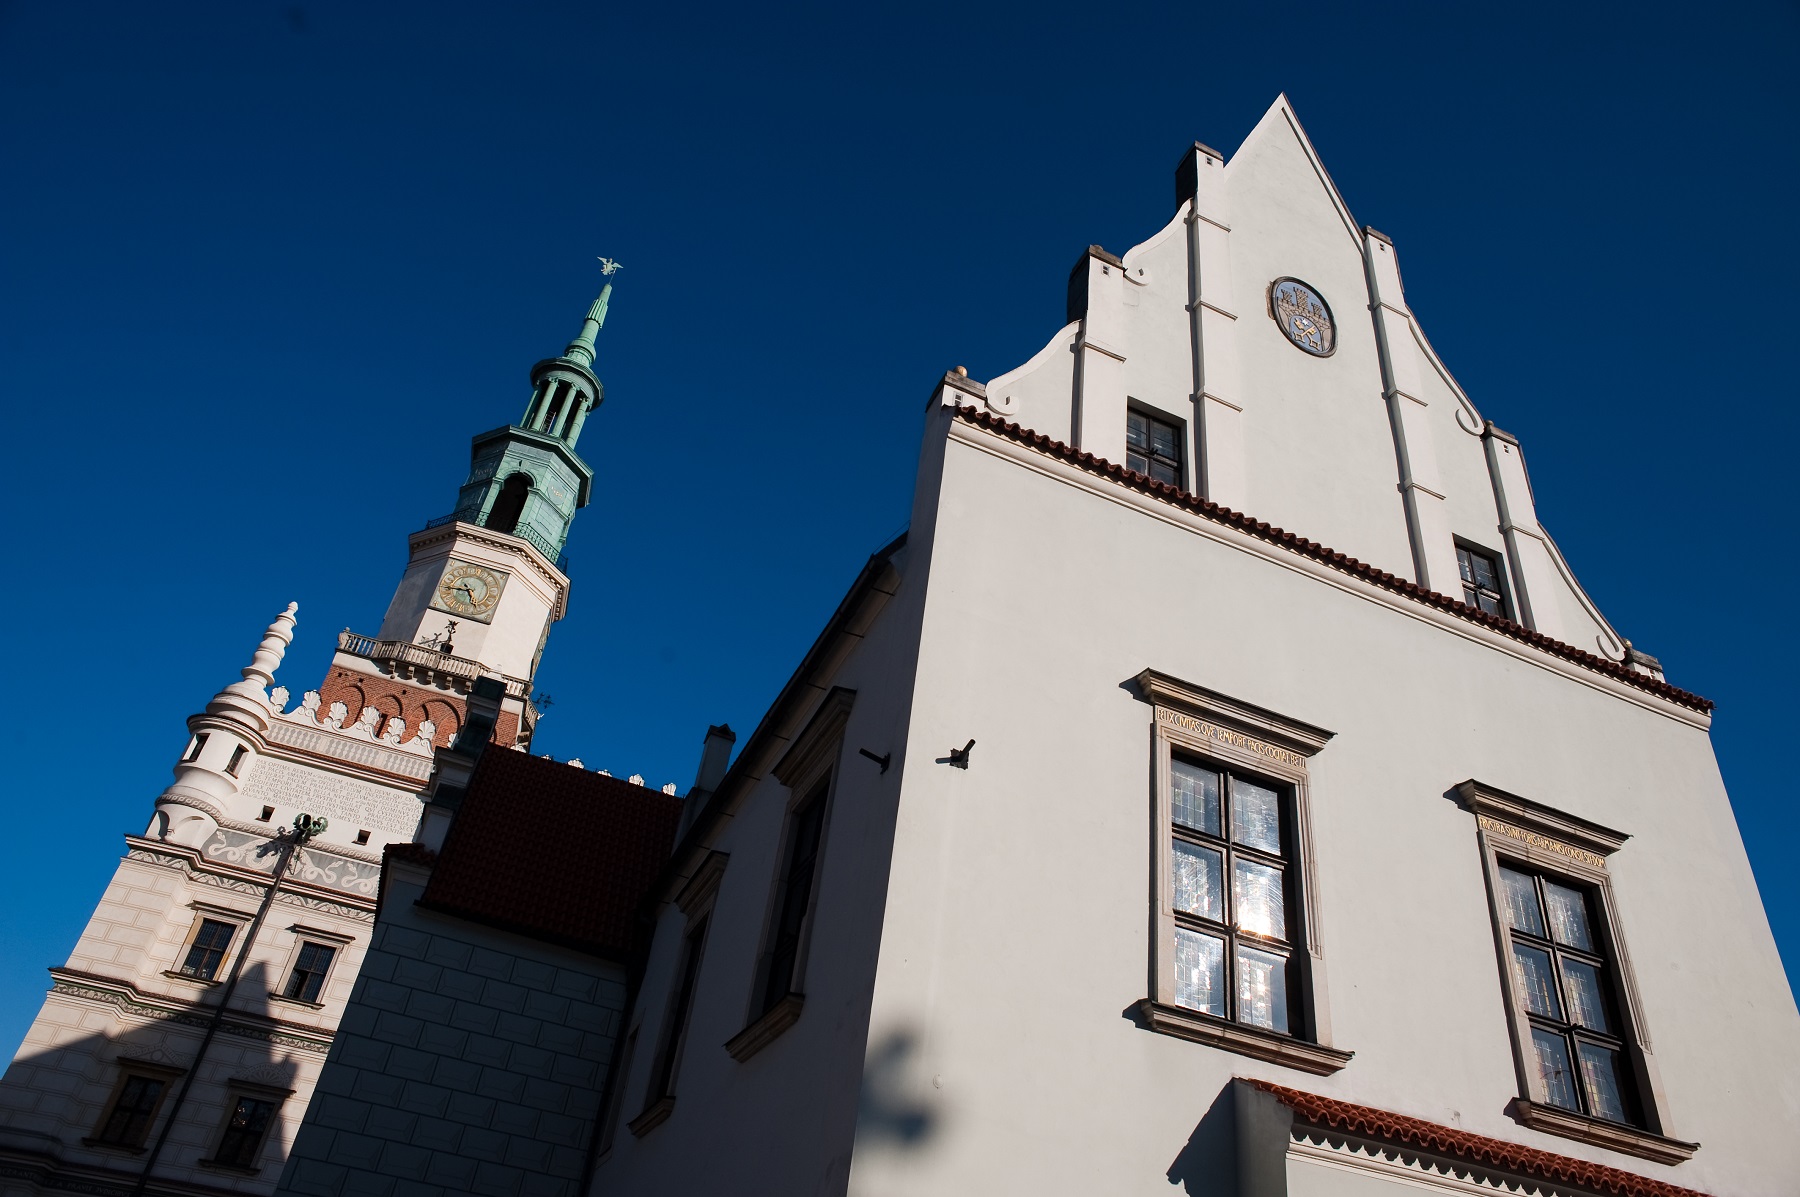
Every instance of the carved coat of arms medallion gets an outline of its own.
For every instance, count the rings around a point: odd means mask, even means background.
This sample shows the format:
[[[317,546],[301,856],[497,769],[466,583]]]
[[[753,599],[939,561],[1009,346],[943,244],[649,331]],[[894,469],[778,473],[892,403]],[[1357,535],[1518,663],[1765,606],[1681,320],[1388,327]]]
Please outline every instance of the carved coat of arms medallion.
[[[1320,295],[1307,284],[1292,278],[1280,278],[1270,285],[1270,312],[1284,334],[1295,346],[1312,355],[1322,357],[1331,355],[1336,347],[1336,328],[1330,308]]]

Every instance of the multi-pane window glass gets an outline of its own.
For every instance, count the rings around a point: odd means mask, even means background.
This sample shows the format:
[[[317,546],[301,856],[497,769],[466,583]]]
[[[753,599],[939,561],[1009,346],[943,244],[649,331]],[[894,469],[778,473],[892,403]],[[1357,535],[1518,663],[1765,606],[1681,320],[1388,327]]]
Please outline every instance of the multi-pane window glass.
[[[1178,488],[1182,483],[1181,429],[1175,424],[1160,420],[1134,410],[1127,413],[1127,468]]]
[[[1284,854],[1283,793],[1248,777],[1178,756],[1171,761],[1171,871],[1175,917],[1175,986],[1178,1005],[1226,1019],[1289,1034],[1293,923],[1290,907],[1288,863]]]
[[[276,1109],[275,1102],[240,1095],[236,1100],[214,1159],[215,1162],[243,1168],[255,1167],[257,1157]]]
[[[303,942],[283,992],[284,997],[311,1003],[319,1001],[319,995],[335,955],[335,947],[308,941]]]
[[[1500,580],[1501,573],[1498,559],[1481,551],[1458,545],[1457,550],[1459,570],[1465,603],[1490,614],[1504,616],[1505,612]]]
[[[1634,1123],[1638,1120],[1636,1097],[1626,1070],[1623,1040],[1610,970],[1596,927],[1592,893],[1544,875],[1503,864],[1499,865],[1502,905],[1509,933],[1514,978],[1531,1030],[1533,1062],[1548,1104],[1615,1122]]]
[[[125,1079],[113,1105],[95,1137],[100,1142],[113,1146],[131,1148],[141,1147],[147,1137],[151,1121],[165,1089],[165,1080],[141,1075],[129,1075]]]
[[[180,969],[182,974],[204,980],[214,980],[237,928],[232,923],[211,919],[204,919],[196,933]]]

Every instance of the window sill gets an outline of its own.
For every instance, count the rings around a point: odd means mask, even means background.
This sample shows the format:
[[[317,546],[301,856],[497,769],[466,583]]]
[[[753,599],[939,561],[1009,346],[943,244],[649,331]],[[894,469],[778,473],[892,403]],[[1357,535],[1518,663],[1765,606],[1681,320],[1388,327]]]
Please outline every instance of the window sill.
[[[797,1021],[802,1011],[804,996],[800,994],[789,994],[726,1043],[725,1048],[734,1059],[741,1062],[747,1060],[780,1035]]]
[[[106,1142],[93,1137],[84,1137],[80,1141],[83,1146],[89,1148],[137,1156],[143,1155],[146,1149],[142,1146],[131,1146],[122,1144]]]
[[[1645,1130],[1591,1117],[1517,1097],[1508,1110],[1512,1117],[1524,1126],[1547,1133],[1636,1156],[1664,1164],[1678,1164],[1692,1157],[1701,1144],[1671,1139]]]
[[[316,1011],[325,1009],[325,1003],[319,1002],[312,1002],[301,999],[288,997],[275,991],[270,991],[268,995],[271,1000],[279,1003],[301,1007]]]
[[[674,1108],[675,1100],[671,1094],[658,1099],[626,1125],[634,1137],[641,1138],[651,1130],[660,1125],[670,1117]]]
[[[196,1162],[202,1167],[212,1170],[219,1171],[241,1176],[254,1176],[260,1174],[262,1168],[243,1166],[215,1160],[201,1159]]]
[[[1342,1069],[1355,1054],[1264,1030],[1221,1021],[1199,1013],[1145,999],[1139,1003],[1139,1009],[1150,1030],[1282,1065],[1317,1075],[1331,1075]]]
[[[216,987],[222,983],[218,980],[202,978],[174,970],[165,970],[162,975],[170,979],[206,988]]]

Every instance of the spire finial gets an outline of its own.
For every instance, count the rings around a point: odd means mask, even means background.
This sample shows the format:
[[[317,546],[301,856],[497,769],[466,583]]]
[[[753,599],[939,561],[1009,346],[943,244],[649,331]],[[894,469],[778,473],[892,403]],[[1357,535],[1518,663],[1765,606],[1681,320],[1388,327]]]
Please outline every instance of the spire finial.
[[[579,334],[565,349],[564,356],[577,361],[584,366],[591,365],[595,355],[595,339],[604,322],[613,286],[610,277],[622,268],[616,260],[599,256],[603,276],[607,279],[598,297],[590,308]]]
[[[241,671],[242,680],[233,683],[217,694],[207,707],[208,714],[221,714],[235,711],[247,717],[247,721],[266,731],[269,716],[273,709],[267,690],[292,640],[298,606],[297,602],[292,602],[267,628],[251,660]]]

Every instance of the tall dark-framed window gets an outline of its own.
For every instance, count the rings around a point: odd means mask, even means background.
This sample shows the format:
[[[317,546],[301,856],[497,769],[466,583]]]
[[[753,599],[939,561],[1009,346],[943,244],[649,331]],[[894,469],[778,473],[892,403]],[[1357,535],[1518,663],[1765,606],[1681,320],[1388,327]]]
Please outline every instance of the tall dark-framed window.
[[[278,1107],[276,1102],[266,1098],[236,1093],[227,1120],[211,1162],[233,1168],[254,1169]]]
[[[1496,616],[1506,617],[1507,613],[1502,583],[1502,568],[1499,556],[1459,543],[1456,549],[1464,603]]]
[[[1154,704],[1150,995],[1137,1004],[1146,1029],[1326,1076],[1344,1067],[1354,1054],[1332,1044],[1310,830],[1308,760],[1329,742],[1333,733],[1148,669],[1134,680],[1141,696]]]
[[[1296,1022],[1292,1011],[1294,939],[1284,787],[1248,773],[1179,753],[1171,760],[1171,806],[1170,870],[1175,918],[1175,1002],[1180,1006],[1219,1018],[1289,1035]]]
[[[219,919],[204,918],[200,923],[193,936],[179,970],[182,974],[202,980],[214,980],[238,928],[233,924]]]
[[[105,1116],[93,1136],[96,1143],[135,1151],[143,1146],[171,1078],[132,1072],[125,1075]]]
[[[816,876],[830,776],[820,780],[790,816],[782,873],[779,881],[758,1015],[767,1012],[786,997],[798,992],[800,955]]]
[[[1607,862],[1630,838],[1625,834],[1470,779],[1454,787],[1463,805],[1474,814],[1500,967],[1498,978],[1507,1012],[1520,1094],[1510,1110],[1515,1120],[1535,1129],[1672,1165],[1691,1157],[1699,1145],[1670,1137],[1655,1059],[1644,1031],[1644,1011],[1636,990]]]
[[[282,997],[309,1003],[316,1003],[336,955],[337,947],[312,941],[303,941],[282,992]]]
[[[1499,894],[1507,928],[1516,993],[1529,1023],[1533,1064],[1547,1104],[1611,1122],[1641,1127],[1642,1109],[1625,1055],[1624,1021],[1615,990],[1616,969],[1607,956],[1597,920],[1595,896],[1590,888],[1503,858],[1497,864]]]
[[[651,1102],[674,1096],[674,1083],[686,1037],[709,921],[703,917],[689,926],[683,942],[682,956],[678,977],[662,1035],[662,1042],[653,1071],[648,1096]]]
[[[1129,409],[1127,413],[1127,469],[1180,488],[1183,484],[1182,430],[1178,424],[1157,418],[1137,409]]]

